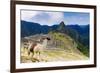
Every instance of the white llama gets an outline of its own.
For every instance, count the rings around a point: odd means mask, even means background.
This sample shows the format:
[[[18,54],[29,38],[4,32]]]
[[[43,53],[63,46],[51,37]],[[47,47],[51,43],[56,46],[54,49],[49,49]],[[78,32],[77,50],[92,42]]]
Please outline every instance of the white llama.
[[[42,40],[42,43],[34,43],[30,42],[29,44],[30,44],[28,48],[28,50],[30,57],[32,57],[36,58],[40,61],[42,61],[42,55],[43,51],[46,47],[47,45],[47,41],[51,39],[48,38],[42,38],[41,42]]]

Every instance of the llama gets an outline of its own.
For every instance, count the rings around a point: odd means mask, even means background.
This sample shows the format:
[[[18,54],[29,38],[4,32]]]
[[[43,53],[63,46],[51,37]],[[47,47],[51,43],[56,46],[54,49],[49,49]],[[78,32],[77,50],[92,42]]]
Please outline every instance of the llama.
[[[31,57],[37,58],[37,59],[41,61],[42,59],[42,55],[43,51],[46,47],[47,45],[47,41],[51,39],[49,38],[42,38],[41,37],[40,42],[43,42],[41,43],[38,42],[38,43],[29,42],[28,53],[30,56]]]

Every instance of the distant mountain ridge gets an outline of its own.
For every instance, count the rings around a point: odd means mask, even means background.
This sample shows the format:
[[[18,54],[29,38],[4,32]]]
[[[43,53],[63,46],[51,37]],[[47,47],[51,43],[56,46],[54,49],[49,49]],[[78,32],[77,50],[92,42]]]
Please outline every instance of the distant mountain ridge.
[[[40,25],[39,23],[34,23],[34,22],[27,22],[27,21],[24,21],[23,20],[21,21],[21,37],[30,36],[30,35],[34,35],[34,34],[40,34],[40,33],[47,34],[49,31],[52,31],[52,30],[58,30],[61,31],[63,29],[64,30],[64,29],[73,29],[76,30],[80,34],[88,33],[89,32],[89,25],[85,25],[83,26],[83,25],[64,25],[64,22],[62,21],[59,25],[52,25],[52,26],[48,26],[48,25]],[[63,24],[63,26],[61,26],[60,24],[62,23]],[[60,28],[60,25],[61,27],[64,27],[64,29],[63,28]],[[84,27],[84,28],[83,28]],[[59,28],[59,29],[58,29]]]
[[[43,33],[46,34],[49,30],[49,26],[44,26],[46,25],[43,26],[37,23],[30,22],[22,21],[21,22],[21,37],[30,36],[31,35]]]

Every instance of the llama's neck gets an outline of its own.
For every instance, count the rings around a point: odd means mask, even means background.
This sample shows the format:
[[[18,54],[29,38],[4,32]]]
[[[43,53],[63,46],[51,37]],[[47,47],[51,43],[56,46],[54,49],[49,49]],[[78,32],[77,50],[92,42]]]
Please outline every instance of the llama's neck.
[[[47,45],[47,39],[44,39],[42,44],[45,48]]]
[[[29,44],[28,49],[30,49],[32,45],[32,43],[27,43]]]

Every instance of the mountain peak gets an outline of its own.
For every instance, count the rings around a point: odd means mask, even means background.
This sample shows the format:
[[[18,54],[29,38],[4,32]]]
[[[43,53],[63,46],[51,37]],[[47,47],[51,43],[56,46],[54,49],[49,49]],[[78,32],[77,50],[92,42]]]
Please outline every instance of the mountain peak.
[[[63,20],[62,22],[61,20],[60,24],[65,25]]]
[[[64,30],[65,29],[65,25],[64,21],[61,21],[59,25],[58,30]]]

